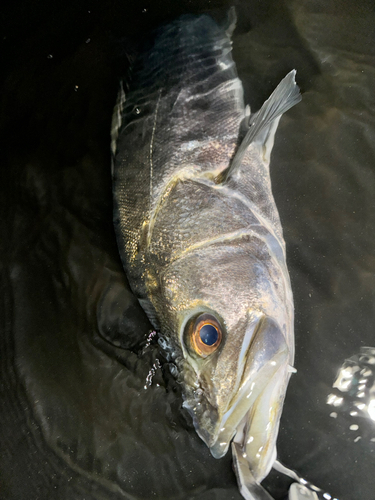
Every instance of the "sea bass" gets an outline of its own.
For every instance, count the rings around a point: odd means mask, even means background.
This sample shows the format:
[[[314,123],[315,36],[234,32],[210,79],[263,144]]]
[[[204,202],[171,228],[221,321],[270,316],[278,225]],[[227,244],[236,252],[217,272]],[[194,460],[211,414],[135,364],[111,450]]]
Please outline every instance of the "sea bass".
[[[184,406],[192,417],[196,431],[216,458],[223,457],[231,444],[240,491],[245,498],[270,498],[259,484],[269,472],[276,458],[276,441],[283,402],[294,359],[293,298],[286,263],[285,245],[278,213],[271,190],[269,165],[274,136],[281,115],[300,100],[299,90],[295,83],[295,70],[288,74],[258,112],[254,114],[244,105],[242,84],[238,77],[231,53],[231,35],[235,25],[234,13],[231,9],[227,26],[221,27],[209,16],[185,16],[157,31],[153,45],[141,53],[135,64],[126,94],[121,90],[115,111],[112,132],[114,211],[115,225],[121,257],[130,285],[160,336],[161,345],[177,369],[177,377],[183,388]]]

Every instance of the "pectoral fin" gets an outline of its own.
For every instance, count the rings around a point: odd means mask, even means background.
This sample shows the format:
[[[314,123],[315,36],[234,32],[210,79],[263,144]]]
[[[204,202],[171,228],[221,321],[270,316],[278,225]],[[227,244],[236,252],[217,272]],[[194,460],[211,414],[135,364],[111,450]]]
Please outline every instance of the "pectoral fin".
[[[261,139],[264,144],[271,140],[268,146],[268,157],[273,144],[273,138],[277,125],[278,121],[283,113],[287,111],[301,100],[301,95],[295,81],[296,70],[292,70],[279,84],[269,98],[264,103],[260,110],[254,115],[250,121],[250,127],[240,145],[234,157],[229,166],[216,177],[215,183],[225,183],[230,176],[241,164],[245,154],[250,144],[256,140]]]

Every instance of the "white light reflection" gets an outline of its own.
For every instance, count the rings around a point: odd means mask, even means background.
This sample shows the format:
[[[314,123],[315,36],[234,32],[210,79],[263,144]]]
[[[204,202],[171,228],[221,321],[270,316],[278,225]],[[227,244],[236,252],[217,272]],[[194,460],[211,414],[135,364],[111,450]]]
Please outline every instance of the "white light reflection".
[[[375,399],[371,399],[368,405],[367,411],[370,417],[374,422],[375,420]]]
[[[375,359],[375,347],[362,347],[358,353],[345,360],[340,369],[332,386],[333,390],[327,397],[327,404],[336,408],[329,415],[334,418],[345,416],[356,421],[348,422],[348,426],[351,431],[358,431],[358,434],[354,441],[357,442],[366,436],[369,441],[375,438]]]
[[[341,405],[343,402],[343,398],[341,397],[339,397],[334,394],[329,394],[328,398],[327,399],[327,404],[332,405],[336,407]]]
[[[363,410],[365,407],[366,406],[365,403],[355,402],[354,401],[354,405],[360,410]]]
[[[353,368],[354,367],[345,367],[339,371],[339,373],[333,385],[333,388],[337,388],[338,389],[342,392],[348,392],[352,383],[353,375],[355,372]]]

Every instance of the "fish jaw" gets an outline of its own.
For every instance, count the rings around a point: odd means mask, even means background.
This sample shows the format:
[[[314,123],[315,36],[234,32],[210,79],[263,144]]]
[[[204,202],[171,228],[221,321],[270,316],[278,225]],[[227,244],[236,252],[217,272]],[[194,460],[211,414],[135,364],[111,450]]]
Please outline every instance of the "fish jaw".
[[[276,442],[285,394],[290,375],[288,368],[288,358],[280,353],[271,363],[275,362],[276,370],[248,412],[239,426],[233,441],[241,451],[243,458],[246,458],[248,465],[253,477],[257,482],[261,482],[268,474],[276,458]]]
[[[193,417],[194,425],[198,434],[207,445],[215,458],[220,458],[226,454],[232,440],[236,444],[236,448],[247,461],[253,477],[259,482],[267,475],[275,459],[276,453],[275,445],[285,392],[289,377],[288,367],[289,357],[289,350],[283,334],[276,322],[260,313],[256,313],[249,324],[239,356],[236,386],[232,393],[236,395],[229,399],[224,408],[202,401],[191,406],[187,400],[184,405]]]

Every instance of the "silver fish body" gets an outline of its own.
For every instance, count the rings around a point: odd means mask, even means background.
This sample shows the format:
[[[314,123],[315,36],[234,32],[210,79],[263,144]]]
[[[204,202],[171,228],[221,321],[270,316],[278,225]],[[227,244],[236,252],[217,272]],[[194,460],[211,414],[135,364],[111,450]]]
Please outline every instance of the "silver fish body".
[[[178,369],[178,377],[183,386],[184,405],[192,416],[197,432],[217,459],[225,454],[231,441],[241,493],[251,499],[251,484],[258,484],[268,473],[276,457],[275,446],[280,416],[294,356],[293,301],[279,216],[271,191],[269,164],[274,134],[281,114],[300,99],[293,72],[288,75],[257,114],[250,116],[244,105],[242,88],[231,54],[231,36],[233,21],[224,29],[206,15],[197,17],[185,16],[159,31],[151,48],[142,54],[135,66],[129,92],[120,94],[113,125],[113,177],[116,229],[121,257],[132,289],[162,337],[163,345]],[[208,316],[220,334],[220,345],[208,354],[195,349],[190,337],[195,319]],[[244,462],[250,473],[244,475]]]

